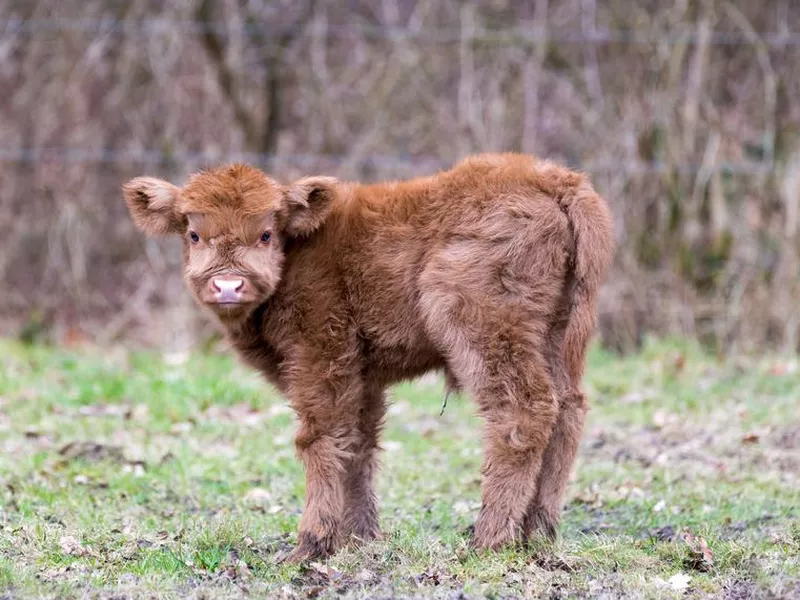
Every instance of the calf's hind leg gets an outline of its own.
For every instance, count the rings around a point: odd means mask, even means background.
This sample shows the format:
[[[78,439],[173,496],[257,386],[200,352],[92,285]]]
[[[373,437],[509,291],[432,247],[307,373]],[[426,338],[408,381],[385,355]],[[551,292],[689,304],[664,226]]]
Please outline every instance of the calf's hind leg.
[[[492,218],[483,224],[485,238],[455,238],[431,257],[420,278],[420,304],[430,338],[441,348],[451,371],[475,399],[485,421],[482,504],[473,535],[473,545],[479,548],[496,548],[521,538],[525,516],[535,493],[542,462],[558,416],[558,401],[548,362],[547,351],[552,321],[559,313],[572,238],[566,218],[554,203],[518,204],[503,214],[501,198]]]
[[[558,525],[563,505],[563,500],[568,484],[572,468],[578,449],[586,413],[586,407],[583,395],[577,392],[561,395],[560,409],[553,433],[544,456],[536,487],[536,492],[527,509],[523,526],[525,539],[529,539],[538,532],[551,540],[556,538]]]
[[[552,433],[558,410],[551,389],[549,377],[536,352],[512,366],[507,363],[502,383],[478,387],[474,392],[485,420],[482,505],[474,530],[473,545],[479,548],[496,548],[520,538],[527,508],[536,493],[536,483],[542,464],[542,459]],[[498,368],[487,366],[487,370]]]
[[[583,354],[579,355],[574,370],[574,381],[570,374],[564,360],[564,336],[570,315],[565,304],[561,313],[552,326],[547,346],[547,355],[549,368],[559,401],[559,412],[552,436],[546,450],[536,487],[536,492],[527,509],[523,528],[526,540],[539,533],[552,541],[556,538],[564,497],[578,450],[588,407],[584,396],[580,391],[580,379],[583,369]]]
[[[556,422],[558,407],[543,351],[546,330],[528,307],[515,300],[497,301],[490,312],[483,312],[484,320],[475,318],[477,307],[468,305],[462,297],[451,303],[441,296],[437,296],[437,303],[430,305],[429,316],[432,330],[441,335],[442,345],[449,348],[448,365],[459,381],[471,392],[485,421],[482,499],[482,507],[474,529],[472,544],[479,548],[497,548],[520,538],[527,507],[533,498],[542,460]]]

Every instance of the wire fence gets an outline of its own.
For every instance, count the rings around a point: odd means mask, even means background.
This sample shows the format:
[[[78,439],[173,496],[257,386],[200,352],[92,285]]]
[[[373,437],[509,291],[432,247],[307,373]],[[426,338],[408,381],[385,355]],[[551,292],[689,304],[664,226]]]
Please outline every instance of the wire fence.
[[[109,164],[116,165],[144,165],[157,166],[177,163],[206,164],[221,162],[242,162],[262,166],[268,166],[278,163],[301,167],[311,167],[322,164],[335,166],[353,162],[351,157],[335,154],[267,154],[236,151],[232,152],[201,151],[197,152],[173,152],[167,153],[157,150],[138,150],[134,151],[67,147],[48,147],[44,148],[0,148],[0,162],[13,163]],[[604,174],[623,173],[627,175],[676,173],[681,174],[695,174],[702,171],[708,171],[709,167],[699,164],[672,164],[656,161],[612,161],[566,162],[567,166],[591,173]],[[411,156],[371,154],[357,161],[360,166],[391,170],[400,169],[433,170],[449,167],[453,163],[436,156]],[[770,174],[776,167],[768,163],[751,161],[747,162],[715,164],[712,171],[731,175],[754,176]]]
[[[788,30],[776,31],[703,31],[691,25],[668,31],[643,31],[628,29],[599,29],[592,27],[571,31],[556,31],[533,24],[501,29],[448,27],[403,27],[355,22],[344,24],[326,24],[321,28],[298,24],[283,26],[266,23],[187,20],[168,18],[125,19],[94,17],[90,18],[0,18],[0,37],[18,34],[54,34],[75,33],[88,35],[121,34],[155,35],[212,33],[222,37],[255,37],[268,40],[289,33],[308,33],[335,38],[347,38],[355,35],[392,41],[413,40],[436,43],[469,42],[499,45],[538,45],[544,43],[599,46],[614,44],[631,45],[681,45],[744,46],[779,50],[800,45],[800,32]],[[242,152],[200,151],[177,151],[168,153],[152,149],[123,150],[85,147],[54,146],[50,147],[0,147],[0,163],[22,163],[45,162],[66,164],[167,165],[176,162],[203,164],[221,161],[236,161],[268,166],[278,162],[299,167],[306,166],[352,164],[352,157],[332,154],[266,154]],[[656,161],[609,160],[565,161],[569,166],[593,173],[656,174],[671,173],[692,174],[710,169],[701,164],[672,164]],[[358,167],[383,169],[437,169],[452,163],[436,156],[370,155],[357,161]],[[710,170],[730,175],[759,176],[774,172],[775,165],[771,160],[716,163]]]
[[[58,323],[84,323],[103,329],[106,337],[133,333],[147,339],[175,328],[159,290],[180,288],[179,271],[155,241],[144,244],[125,215],[118,184],[143,172],[173,180],[204,167],[233,162],[250,163],[287,181],[304,173],[324,173],[361,181],[403,179],[447,169],[467,153],[503,149],[529,150],[591,174],[598,190],[613,204],[619,249],[614,279],[599,314],[613,346],[626,348],[647,331],[696,335],[731,343],[797,346],[798,248],[800,241],[800,128],[794,99],[800,94],[800,4],[795,0],[753,4],[718,3],[710,14],[649,3],[648,15],[627,10],[629,2],[602,3],[591,0],[551,0],[547,14],[530,20],[524,3],[510,3],[507,14],[474,11],[459,2],[439,3],[429,17],[397,25],[379,24],[370,2],[347,14],[323,7],[310,18],[282,12],[256,23],[248,3],[219,4],[200,21],[179,5],[131,0],[121,18],[105,18],[103,0],[37,0],[34,19],[0,14],[0,277],[14,296],[0,307],[0,318],[22,326],[31,307],[40,307]]]
[[[629,29],[594,29],[574,31],[554,31],[538,27],[534,24],[502,29],[466,29],[458,27],[429,27],[419,28],[357,23],[349,23],[344,25],[326,24],[323,30],[326,36],[346,38],[355,34],[386,40],[414,40],[446,43],[467,41],[497,44],[531,44],[550,43],[584,45],[632,44],[651,45],[692,45],[700,43],[721,46],[765,46],[778,49],[791,46],[800,46],[800,32],[791,31],[749,32],[713,31],[703,34],[695,28],[661,31],[640,31]],[[140,19],[88,18],[50,18],[16,19],[0,19],[0,35],[19,33],[58,33],[73,32],[91,34],[116,33],[164,34],[169,33],[213,33],[220,36],[275,37],[289,33],[300,33],[309,29],[302,25],[280,26],[264,23],[228,23],[220,21],[183,20],[154,18]]]

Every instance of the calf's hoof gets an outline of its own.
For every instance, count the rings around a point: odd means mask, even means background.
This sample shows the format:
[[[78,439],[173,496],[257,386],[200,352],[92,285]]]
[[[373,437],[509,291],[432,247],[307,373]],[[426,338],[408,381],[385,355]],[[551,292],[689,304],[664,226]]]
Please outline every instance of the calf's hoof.
[[[283,563],[299,564],[318,559],[323,559],[328,557],[335,553],[338,548],[339,544],[334,536],[328,536],[320,537],[308,532],[301,532],[298,536],[298,544],[287,556],[282,558],[276,562]]]
[[[517,529],[512,522],[507,519],[493,519],[480,515],[472,532],[469,546],[476,551],[489,550],[497,550],[507,546],[514,545],[518,540],[518,533]]]
[[[542,538],[548,541],[552,542],[557,539],[558,533],[559,518],[542,507],[536,507],[526,515],[524,526],[524,537],[526,543],[538,537]]]
[[[356,545],[376,540],[382,540],[383,536],[378,521],[377,517],[372,517],[368,518],[351,518],[346,520],[343,528],[344,538],[349,545]]]
[[[348,545],[356,547],[373,541],[382,541],[384,538],[383,534],[379,531],[370,531],[366,532],[352,532],[348,538]]]

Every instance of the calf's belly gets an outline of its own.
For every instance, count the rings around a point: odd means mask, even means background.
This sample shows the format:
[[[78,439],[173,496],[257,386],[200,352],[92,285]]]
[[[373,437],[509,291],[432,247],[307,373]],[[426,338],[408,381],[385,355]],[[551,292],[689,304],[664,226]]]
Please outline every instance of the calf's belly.
[[[392,346],[385,347],[369,343],[364,343],[364,356],[367,377],[383,385],[388,385],[420,376],[432,370],[444,368],[444,360],[440,353],[427,342],[412,345]]]

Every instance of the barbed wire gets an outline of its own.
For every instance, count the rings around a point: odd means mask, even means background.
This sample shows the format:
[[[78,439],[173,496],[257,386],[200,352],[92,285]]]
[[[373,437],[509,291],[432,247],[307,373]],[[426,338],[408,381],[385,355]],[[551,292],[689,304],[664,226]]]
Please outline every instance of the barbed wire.
[[[466,40],[470,41],[500,44],[534,44],[543,43],[607,45],[612,44],[652,45],[659,44],[673,45],[696,44],[702,40],[697,28],[666,31],[641,31],[626,29],[600,29],[593,31],[552,31],[531,26],[500,29],[463,30],[457,27],[436,27],[414,28],[358,23],[350,23],[345,25],[326,24],[322,30],[327,37],[348,37],[357,34],[373,38],[391,40],[414,40],[446,43]],[[308,28],[304,25],[281,26],[265,23],[246,23],[230,24],[225,22],[150,18],[146,19],[84,18],[49,18],[17,19],[0,19],[0,35],[18,33],[57,33],[72,32],[92,34],[127,33],[148,34],[185,33],[213,33],[221,36],[260,37],[271,37],[293,32],[302,32]],[[765,45],[772,48],[800,45],[800,32],[788,31],[762,32],[755,35],[723,31],[711,31],[705,39],[711,45],[741,45],[748,46]]]
[[[287,165],[298,167],[312,167],[323,165],[333,168],[349,165],[367,169],[433,171],[450,167],[454,161],[432,156],[409,156],[378,154],[371,154],[355,161],[346,155],[330,154],[269,154],[235,151],[231,152],[211,151],[181,151],[166,153],[162,151],[145,149],[136,151],[69,147],[44,147],[40,148],[0,148],[0,162],[11,163],[110,164],[116,165],[159,166],[175,164],[206,165],[233,162],[242,162],[260,166]],[[732,175],[756,176],[769,174],[775,170],[775,165],[755,161],[731,163],[721,163],[710,169],[699,164],[671,164],[655,161],[589,161],[567,162],[567,166],[591,173],[600,174],[622,173],[629,175],[664,174],[668,173],[695,174],[702,170]]]

